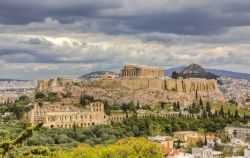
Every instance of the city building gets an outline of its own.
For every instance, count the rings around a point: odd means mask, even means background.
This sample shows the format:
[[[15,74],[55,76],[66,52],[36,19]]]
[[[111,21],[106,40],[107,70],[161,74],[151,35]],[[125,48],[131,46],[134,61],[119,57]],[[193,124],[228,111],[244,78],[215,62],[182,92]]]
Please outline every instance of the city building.
[[[125,65],[123,69],[122,70],[122,76],[125,77],[164,77],[164,70],[165,72],[164,68],[156,67],[139,66],[135,65]]]
[[[244,149],[244,157],[246,158],[250,158],[250,145],[248,145],[248,148]]]
[[[235,153],[236,153],[242,150],[242,148],[247,148],[247,144],[241,139],[237,138],[232,138],[230,141],[230,143],[222,143],[218,144],[224,149],[222,150],[229,151]]]
[[[193,136],[197,136],[199,134],[197,132],[193,131],[180,131],[178,132],[174,132],[174,137],[182,141],[187,142],[189,137]]]
[[[177,132],[174,132],[174,138],[179,139],[181,142],[181,146],[186,147],[190,145],[190,144],[194,144],[200,140],[204,141],[203,140],[204,138],[196,132],[194,131],[181,131]]]
[[[13,102],[19,98],[20,96],[25,95],[29,96],[32,95],[35,90],[37,85],[36,81],[16,81],[12,80],[10,81],[0,81],[0,104],[2,104],[8,102]]]
[[[211,148],[214,147],[215,143],[220,144],[221,143],[221,139],[218,137],[211,135],[212,136],[208,135],[207,138],[207,146]]]
[[[154,142],[161,143],[159,144],[165,148],[173,148],[174,140],[172,137],[168,136],[156,136],[154,137],[148,137],[148,139],[149,141]]]
[[[171,148],[165,147],[164,149],[164,153],[165,157],[169,158],[173,158],[179,156],[181,152],[181,151]]]
[[[218,151],[213,151],[211,148],[205,147],[201,148],[192,148],[192,154],[193,154],[195,158],[222,158],[222,152]]]
[[[230,127],[226,127],[225,130],[227,134],[230,139],[234,138],[238,138],[244,140],[247,136],[248,135],[250,134],[250,128],[246,128]]]
[[[248,145],[248,148],[244,149],[244,155],[242,156],[238,156],[228,157],[224,157],[227,158],[250,158],[250,145]]]

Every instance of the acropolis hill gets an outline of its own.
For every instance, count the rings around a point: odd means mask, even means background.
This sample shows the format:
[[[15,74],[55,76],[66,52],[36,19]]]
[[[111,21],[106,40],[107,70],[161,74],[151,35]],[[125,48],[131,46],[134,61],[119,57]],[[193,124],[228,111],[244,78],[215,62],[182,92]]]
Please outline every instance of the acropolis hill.
[[[73,97],[79,98],[81,94],[94,96],[95,99],[104,100],[108,101],[110,105],[114,104],[118,104],[127,103],[132,101],[141,105],[139,106],[150,105],[152,106],[159,105],[161,101],[167,104],[171,104],[175,102],[179,102],[183,106],[188,106],[192,104],[195,99],[196,91],[200,97],[206,100],[215,101],[224,101],[224,97],[218,87],[216,80],[209,80],[196,78],[182,79],[184,78],[174,79],[167,79],[163,77],[162,68],[152,68],[129,66],[125,66],[122,72],[122,76],[118,77],[102,77],[98,80],[92,80],[82,81],[77,83],[73,82],[70,78],[59,78],[47,80],[42,80],[38,81],[38,90],[45,92],[57,92],[62,93],[71,92]],[[125,71],[128,69],[129,67],[129,71]],[[142,74],[145,76],[140,76]]]

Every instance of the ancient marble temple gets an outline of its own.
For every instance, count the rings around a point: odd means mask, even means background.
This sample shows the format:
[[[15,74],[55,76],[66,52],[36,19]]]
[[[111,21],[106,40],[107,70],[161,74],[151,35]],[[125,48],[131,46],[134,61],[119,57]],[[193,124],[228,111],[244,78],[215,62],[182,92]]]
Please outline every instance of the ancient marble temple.
[[[159,67],[149,67],[145,66],[129,65],[125,65],[123,69],[122,70],[122,76],[125,77],[164,77],[164,69]]]

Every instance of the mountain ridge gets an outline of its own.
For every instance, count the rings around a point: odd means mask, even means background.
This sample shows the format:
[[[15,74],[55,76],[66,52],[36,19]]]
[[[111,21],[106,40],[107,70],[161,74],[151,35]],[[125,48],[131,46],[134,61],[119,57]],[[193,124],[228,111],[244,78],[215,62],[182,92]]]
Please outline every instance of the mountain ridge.
[[[237,72],[225,70],[217,69],[213,69],[205,68],[207,72],[209,72],[219,76],[223,76],[236,79],[243,79],[250,80],[250,74],[246,73]],[[173,71],[179,72],[185,68],[186,67],[188,66],[178,66],[180,67],[176,67],[170,68],[165,70],[165,75],[167,76],[171,76]]]

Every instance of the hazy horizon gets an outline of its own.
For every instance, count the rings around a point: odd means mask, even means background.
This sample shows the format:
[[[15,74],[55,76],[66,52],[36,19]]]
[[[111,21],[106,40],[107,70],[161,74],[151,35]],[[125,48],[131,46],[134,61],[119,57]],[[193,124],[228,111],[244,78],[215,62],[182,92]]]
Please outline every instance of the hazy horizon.
[[[64,0],[59,1],[53,0],[34,1],[30,0],[20,0],[16,2],[7,0],[1,0],[0,6],[0,78],[21,79],[32,79],[47,78],[57,76],[75,76],[84,74],[92,71],[107,70],[119,72],[123,65],[130,63],[164,67],[166,69],[196,63],[206,68],[210,68],[245,73],[250,73],[250,1],[244,0],[232,1],[234,0],[223,0],[219,1],[213,0],[208,1],[192,0],[188,1],[180,0],[176,1],[164,0],[159,0],[146,2],[141,0],[134,1],[130,0],[111,0],[107,1],[103,0],[74,0],[70,1]]]

